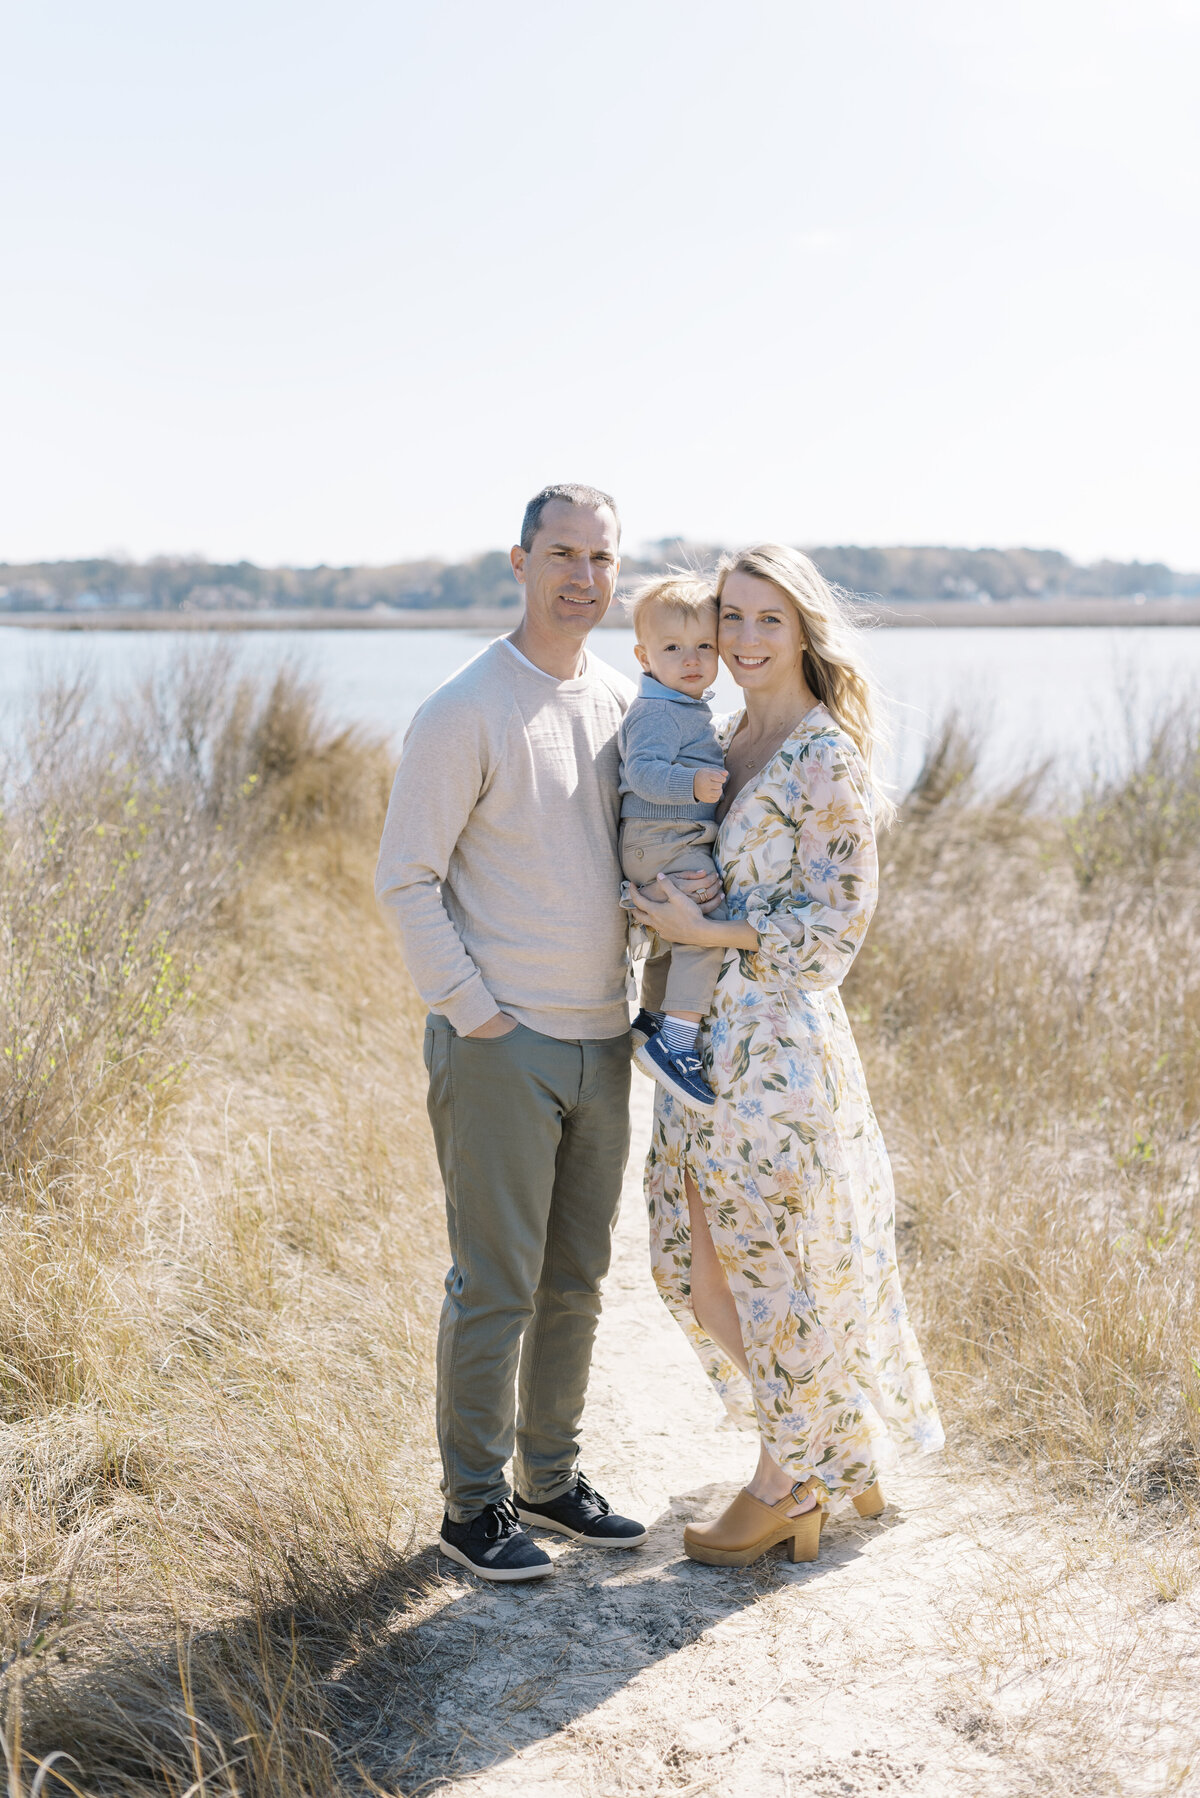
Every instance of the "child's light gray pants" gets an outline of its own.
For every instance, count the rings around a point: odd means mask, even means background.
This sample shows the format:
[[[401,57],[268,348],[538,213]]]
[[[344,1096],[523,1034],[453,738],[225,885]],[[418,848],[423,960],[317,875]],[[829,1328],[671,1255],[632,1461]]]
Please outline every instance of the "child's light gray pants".
[[[619,842],[622,871],[629,882],[643,887],[661,873],[690,872],[717,872],[710,850],[718,830],[714,820],[668,820],[635,818],[621,820]],[[642,976],[641,1003],[646,1010],[707,1015],[725,956],[725,949],[666,943],[655,937]],[[709,915],[721,919],[728,915],[723,904]]]

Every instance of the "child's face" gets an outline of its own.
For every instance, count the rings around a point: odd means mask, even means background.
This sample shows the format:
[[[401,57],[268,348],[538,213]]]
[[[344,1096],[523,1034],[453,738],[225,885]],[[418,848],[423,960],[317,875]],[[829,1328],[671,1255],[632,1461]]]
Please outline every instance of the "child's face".
[[[717,612],[715,606],[696,615],[665,607],[655,609],[642,621],[641,640],[635,646],[635,654],[641,667],[668,689],[698,697],[713,684],[719,668],[716,642]]]

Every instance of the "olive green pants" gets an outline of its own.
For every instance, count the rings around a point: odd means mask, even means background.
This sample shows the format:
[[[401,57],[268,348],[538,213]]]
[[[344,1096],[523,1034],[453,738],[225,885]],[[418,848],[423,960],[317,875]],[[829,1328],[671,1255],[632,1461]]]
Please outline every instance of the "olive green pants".
[[[630,1047],[627,1033],[607,1040],[556,1040],[520,1025],[502,1038],[459,1037],[444,1017],[428,1017],[424,1050],[429,1077],[428,1106],[446,1197],[451,1264],[446,1280],[437,1351],[437,1419],[446,1509],[453,1520],[464,1521],[510,1494],[504,1470],[511,1457],[517,1492],[535,1502],[545,1502],[571,1487],[577,1474],[578,1434],[629,1140]]]

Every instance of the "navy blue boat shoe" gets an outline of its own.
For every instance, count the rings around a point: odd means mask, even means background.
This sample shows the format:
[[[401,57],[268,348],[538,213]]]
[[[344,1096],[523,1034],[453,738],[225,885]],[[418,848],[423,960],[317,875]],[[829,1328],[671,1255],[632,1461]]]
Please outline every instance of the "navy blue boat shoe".
[[[589,1545],[611,1548],[629,1548],[641,1545],[647,1540],[648,1530],[640,1523],[613,1513],[610,1506],[581,1473],[574,1487],[547,1503],[539,1504],[515,1497],[516,1513],[522,1523],[553,1531]]]
[[[662,1026],[663,1014],[649,1011],[642,1007],[635,1017],[630,1028],[630,1033],[634,1050],[641,1047],[647,1040],[658,1033]]]
[[[691,1050],[671,1052],[660,1031],[634,1050],[633,1059],[637,1066],[692,1109],[713,1111],[716,1098],[704,1078],[700,1058]]]
[[[447,1515],[443,1517],[439,1547],[449,1558],[486,1581],[497,1582],[516,1582],[537,1579],[553,1574],[554,1566],[549,1556],[534,1543],[522,1527],[512,1502],[491,1504],[467,1522],[457,1523]]]

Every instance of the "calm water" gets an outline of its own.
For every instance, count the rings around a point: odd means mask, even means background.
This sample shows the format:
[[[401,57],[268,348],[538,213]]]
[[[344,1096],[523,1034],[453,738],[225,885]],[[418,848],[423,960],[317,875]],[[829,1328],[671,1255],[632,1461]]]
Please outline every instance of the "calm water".
[[[1170,698],[1200,695],[1200,628],[1135,626],[1120,628],[954,628],[877,630],[867,638],[869,661],[890,705],[895,731],[892,777],[901,784],[917,769],[923,744],[945,711],[957,706],[985,735],[988,778],[1002,780],[1052,755],[1066,778],[1079,778],[1095,763],[1112,767],[1126,760],[1130,738]],[[231,644],[241,667],[268,673],[289,660],[320,684],[329,713],[341,721],[366,723],[398,738],[425,694],[486,645],[487,636],[468,631],[248,631],[232,633],[47,632],[0,626],[0,716],[11,731],[31,693],[58,674],[86,669],[101,692],[131,684],[187,648],[203,655],[216,640]],[[627,673],[636,673],[631,631],[598,632],[597,653]],[[738,690],[722,669],[715,705],[722,711],[736,706]]]

